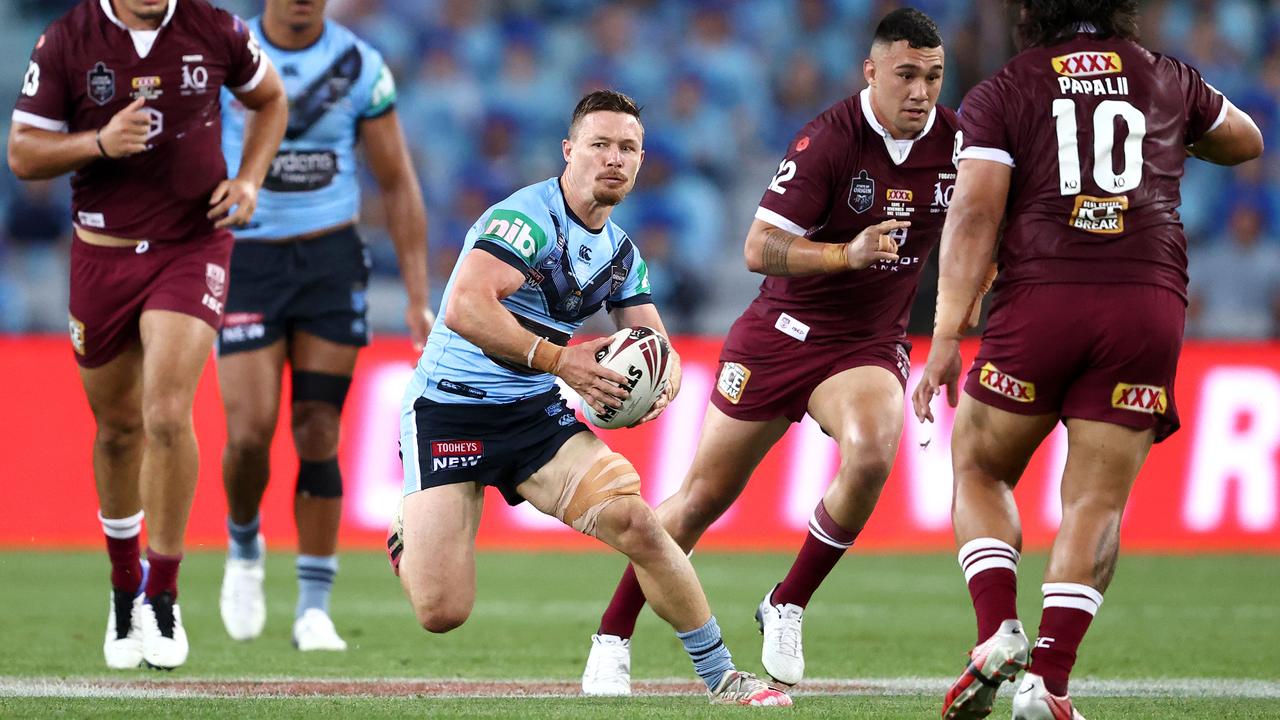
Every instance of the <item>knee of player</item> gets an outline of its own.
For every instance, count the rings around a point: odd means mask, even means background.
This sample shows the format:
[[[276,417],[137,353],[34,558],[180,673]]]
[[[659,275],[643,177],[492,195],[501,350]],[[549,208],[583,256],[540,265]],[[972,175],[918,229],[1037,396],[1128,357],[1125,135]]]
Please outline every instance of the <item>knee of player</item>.
[[[673,506],[664,503],[661,515],[665,518],[671,517],[674,524],[702,531],[711,525],[727,510],[734,500],[735,496],[715,491],[710,483],[701,483],[693,478],[669,501]]]
[[[862,435],[841,439],[839,445],[841,460],[839,471],[841,478],[879,486],[885,482],[892,468],[898,447],[897,438],[874,434]]]
[[[228,421],[226,448],[228,452],[234,455],[248,455],[265,453],[269,452],[270,447],[275,428],[273,422],[256,420],[246,421],[237,419]]]
[[[336,453],[339,435],[339,414],[336,408],[324,403],[310,401],[293,404],[291,428],[296,448],[300,457],[308,459],[318,460],[331,457]]]
[[[439,634],[446,633],[463,625],[470,615],[470,608],[456,604],[452,605],[444,603],[415,604],[415,615],[422,628],[429,632]]]
[[[122,418],[110,420],[98,420],[96,439],[99,446],[104,452],[110,455],[125,454],[140,446],[144,439],[143,424],[140,418]]]
[[[143,412],[143,425],[148,442],[166,445],[172,444],[192,430],[192,407],[172,397],[144,403]]]

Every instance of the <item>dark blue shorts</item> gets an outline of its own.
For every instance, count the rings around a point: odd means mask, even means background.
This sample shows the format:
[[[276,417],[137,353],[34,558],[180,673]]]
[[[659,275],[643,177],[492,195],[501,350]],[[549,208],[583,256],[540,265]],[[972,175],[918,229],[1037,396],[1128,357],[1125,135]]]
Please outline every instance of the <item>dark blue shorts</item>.
[[[545,393],[512,403],[478,404],[444,403],[418,398],[413,405],[414,421],[412,429],[404,428],[400,442],[405,479],[404,495],[428,488],[458,483],[475,482],[496,487],[510,506],[524,501],[516,490],[517,486],[550,461],[571,436],[589,430],[575,415],[555,388]]]
[[[361,347],[369,343],[369,331],[366,317],[369,270],[368,254],[353,226],[345,226],[325,235],[301,241],[273,242],[242,240],[235,243],[231,258],[230,287],[218,344],[218,355],[260,349],[300,331],[340,344]]]

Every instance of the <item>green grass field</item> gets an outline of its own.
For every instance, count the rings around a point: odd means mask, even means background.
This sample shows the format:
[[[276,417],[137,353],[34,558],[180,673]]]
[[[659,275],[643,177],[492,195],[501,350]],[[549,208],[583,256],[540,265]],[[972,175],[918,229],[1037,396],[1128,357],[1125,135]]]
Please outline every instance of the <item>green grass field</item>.
[[[296,653],[288,643],[295,594],[291,555],[274,555],[268,565],[268,624],[263,638],[245,645],[226,638],[216,608],[222,557],[194,552],[184,564],[180,602],[193,648],[187,665],[174,673],[107,671],[100,658],[107,594],[107,559],[100,553],[0,553],[1,636],[8,651],[0,656],[0,716],[9,717],[462,717],[570,718],[640,716],[652,719],[726,717],[751,710],[713,707],[692,693],[602,701],[573,697],[565,691],[578,679],[592,633],[623,563],[606,554],[484,554],[479,561],[479,599],[469,623],[451,634],[436,637],[420,631],[381,555],[344,555],[332,615],[352,648],[344,654]],[[1112,718],[1280,718],[1280,559],[1248,556],[1166,557],[1123,557],[1116,582],[1083,647],[1074,687],[1080,709],[1092,720]],[[786,717],[936,718],[941,697],[935,688],[963,668],[963,654],[974,641],[972,611],[952,555],[852,555],[832,574],[806,613],[805,647],[809,678],[831,681],[827,695],[796,691],[796,705]],[[751,614],[763,591],[786,572],[787,556],[699,553],[694,561],[739,667],[759,671],[759,637]],[[690,664],[669,628],[646,610],[633,641],[633,676],[638,680],[692,680]],[[499,692],[520,693],[521,683],[558,683],[560,697],[475,697],[441,696],[401,693],[376,679],[497,681]],[[273,680],[352,680],[351,690],[323,690],[325,696],[279,697],[278,685],[235,684],[237,697],[190,697],[190,681]],[[1021,613],[1033,630],[1038,616],[1042,555],[1024,558]],[[1008,717],[1008,697],[999,703],[992,717]]]

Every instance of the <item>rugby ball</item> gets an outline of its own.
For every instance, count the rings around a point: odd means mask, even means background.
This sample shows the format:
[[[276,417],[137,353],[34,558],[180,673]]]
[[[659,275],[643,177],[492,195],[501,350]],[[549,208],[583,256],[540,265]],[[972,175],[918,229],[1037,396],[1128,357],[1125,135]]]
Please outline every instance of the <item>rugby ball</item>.
[[[596,362],[628,379],[625,388],[631,393],[620,408],[608,408],[599,414],[584,400],[581,406],[584,417],[594,426],[605,429],[615,429],[630,426],[646,415],[668,386],[672,365],[670,347],[663,336],[651,328],[641,327],[625,328],[613,334],[610,344],[597,353]]]

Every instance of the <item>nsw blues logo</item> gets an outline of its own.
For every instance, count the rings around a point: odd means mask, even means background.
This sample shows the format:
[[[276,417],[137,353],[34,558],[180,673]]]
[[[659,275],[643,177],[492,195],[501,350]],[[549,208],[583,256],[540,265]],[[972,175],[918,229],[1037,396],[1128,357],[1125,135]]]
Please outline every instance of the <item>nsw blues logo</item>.
[[[851,209],[860,214],[870,210],[873,204],[875,193],[875,181],[871,178],[866,170],[861,170],[858,175],[852,179],[850,189],[848,203]]]

